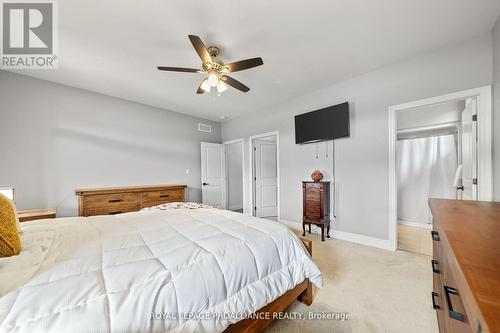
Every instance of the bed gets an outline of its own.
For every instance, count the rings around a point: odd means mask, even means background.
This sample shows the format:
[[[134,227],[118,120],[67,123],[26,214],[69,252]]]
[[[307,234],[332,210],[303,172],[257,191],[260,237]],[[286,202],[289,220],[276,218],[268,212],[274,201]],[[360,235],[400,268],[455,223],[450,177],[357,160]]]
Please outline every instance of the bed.
[[[0,332],[150,332],[215,332],[258,331],[266,324],[251,316],[259,311],[281,311],[297,297],[306,297],[305,303],[311,302],[311,284],[322,287],[321,273],[308,254],[304,245],[289,229],[278,223],[228,211],[210,208],[184,209],[152,210],[109,216],[62,218],[22,223],[21,231],[22,252],[18,256],[0,259]]]

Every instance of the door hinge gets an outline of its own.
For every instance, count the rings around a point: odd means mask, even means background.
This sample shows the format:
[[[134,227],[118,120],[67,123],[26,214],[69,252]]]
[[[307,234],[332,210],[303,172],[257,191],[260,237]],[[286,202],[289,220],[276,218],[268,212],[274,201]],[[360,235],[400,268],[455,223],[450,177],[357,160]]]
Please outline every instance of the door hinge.
[[[476,185],[477,185],[477,180],[478,182],[477,178],[473,178],[472,181],[473,184]]]
[[[254,147],[254,151],[256,151],[256,147]]]
[[[254,211],[258,210],[257,209],[256,205],[254,208]]]
[[[254,177],[254,181],[256,181],[256,177]]]
[[[472,121],[477,121],[477,115],[472,115]]]

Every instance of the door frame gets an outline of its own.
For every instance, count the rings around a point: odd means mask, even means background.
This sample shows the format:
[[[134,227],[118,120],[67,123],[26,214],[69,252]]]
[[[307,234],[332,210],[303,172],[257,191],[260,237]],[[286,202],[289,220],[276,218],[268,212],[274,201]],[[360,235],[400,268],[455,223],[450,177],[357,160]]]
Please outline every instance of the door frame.
[[[241,143],[242,161],[241,160],[242,170],[242,206],[243,212],[244,210],[246,199],[246,190],[245,192],[246,185],[244,169],[244,144],[245,146],[244,138],[240,138],[238,139],[221,142],[225,146],[232,144]],[[225,184],[226,200],[226,204],[228,211],[229,209],[229,193],[228,189],[229,183],[227,177],[228,173],[227,172],[227,149],[225,149],[225,170],[226,186]]]
[[[254,208],[255,206],[254,183],[254,156],[253,152],[254,142],[257,139],[272,136],[276,136],[276,145],[277,151],[276,155],[277,161],[277,218],[279,222],[281,216],[280,207],[280,161],[279,154],[280,150],[279,131],[273,131],[249,136],[249,170],[250,198],[250,215],[255,216],[255,212]]]
[[[491,201],[493,196],[492,171],[492,89],[490,85],[482,87],[453,93],[419,100],[392,106],[388,108],[389,132],[389,221],[389,243],[392,250],[397,250],[397,195],[396,160],[397,126],[397,113],[411,110],[416,108],[467,99],[468,98],[477,98],[477,116],[478,120],[477,127],[477,135],[478,141],[477,145],[478,165],[478,200]]]

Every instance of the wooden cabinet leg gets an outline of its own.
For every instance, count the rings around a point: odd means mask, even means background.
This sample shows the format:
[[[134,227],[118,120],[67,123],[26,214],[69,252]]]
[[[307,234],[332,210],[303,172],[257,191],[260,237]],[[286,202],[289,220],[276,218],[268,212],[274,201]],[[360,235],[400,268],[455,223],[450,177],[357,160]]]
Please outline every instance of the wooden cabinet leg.
[[[321,225],[321,236],[323,242],[324,240],[324,225]]]
[[[311,224],[309,224],[308,227],[309,234],[311,234]]]
[[[301,236],[305,236],[306,233],[305,228],[305,224],[303,221],[303,235]]]
[[[328,224],[327,229],[327,238],[330,238],[329,231],[330,233],[330,224]]]
[[[301,302],[309,306],[312,304],[313,298],[313,290],[312,292],[313,287],[311,283],[308,279],[307,282],[308,286],[306,290],[299,295],[297,299]]]

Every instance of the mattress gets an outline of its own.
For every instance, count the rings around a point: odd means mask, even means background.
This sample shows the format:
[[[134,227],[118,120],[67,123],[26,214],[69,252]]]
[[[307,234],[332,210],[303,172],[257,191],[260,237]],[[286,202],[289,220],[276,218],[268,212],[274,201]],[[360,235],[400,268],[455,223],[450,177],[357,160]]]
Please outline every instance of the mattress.
[[[21,223],[22,252],[17,256],[0,259],[0,332],[221,332],[229,325],[255,312],[307,278],[318,287],[322,286],[321,272],[309,256],[300,240],[286,227],[278,223],[233,212],[216,209],[202,208],[198,209],[153,210],[109,216],[62,218]]]

